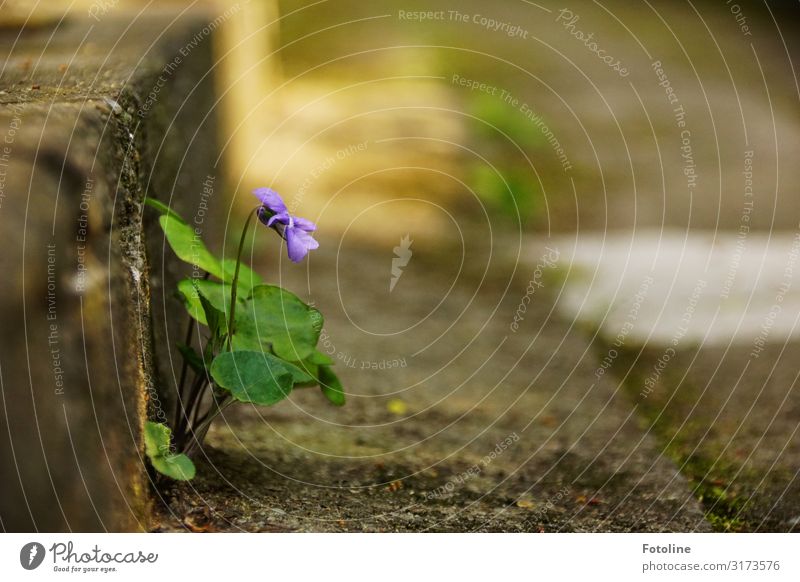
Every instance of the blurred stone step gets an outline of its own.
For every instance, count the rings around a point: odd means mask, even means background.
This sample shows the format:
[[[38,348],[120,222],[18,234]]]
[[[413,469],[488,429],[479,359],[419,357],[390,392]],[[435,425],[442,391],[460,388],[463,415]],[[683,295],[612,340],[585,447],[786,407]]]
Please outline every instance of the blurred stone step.
[[[163,262],[162,238],[151,237],[152,264],[147,261],[141,204],[146,193],[174,203],[191,217],[213,163],[214,116],[204,117],[213,104],[210,77],[203,78],[211,64],[209,15],[193,9],[181,15],[162,10],[144,17],[115,10],[98,23],[85,14],[73,13],[60,23],[28,30],[1,29],[3,68],[0,77],[0,254],[2,281],[0,365],[0,528],[6,531],[110,531],[146,529],[149,521],[149,481],[141,455],[141,428],[147,410],[168,409],[170,358],[154,362],[153,337],[165,339],[164,313],[174,308],[163,292],[162,281],[178,275],[176,265]]]
[[[604,374],[616,379],[643,416],[643,424],[687,479],[714,528],[724,531],[796,531],[800,523],[800,481],[797,474],[800,457],[800,412],[797,405],[797,364],[800,298],[794,275],[800,255],[800,236],[796,231],[691,233],[647,230],[629,234],[596,234],[560,241],[565,251],[564,269],[570,268],[559,305],[564,316],[597,330]]]

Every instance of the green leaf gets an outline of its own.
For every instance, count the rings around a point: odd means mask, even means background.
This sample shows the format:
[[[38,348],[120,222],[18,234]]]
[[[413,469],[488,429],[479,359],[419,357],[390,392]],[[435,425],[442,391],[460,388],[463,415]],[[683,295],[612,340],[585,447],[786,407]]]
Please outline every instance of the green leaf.
[[[221,263],[208,249],[192,227],[173,215],[165,214],[158,219],[172,249],[178,258],[207,272],[220,279],[224,279],[225,275]]]
[[[227,330],[226,316],[223,310],[218,309],[212,305],[205,295],[198,291],[199,298],[205,317],[208,326],[213,337],[216,338],[220,336],[220,328]],[[195,288],[197,288],[196,281],[195,283]]]
[[[345,404],[345,393],[341,382],[329,366],[320,366],[318,378],[323,395],[334,405],[341,406]]]
[[[321,312],[315,308],[308,306],[309,316],[311,320],[312,326],[315,332],[317,340],[318,340],[321,334],[323,328],[324,322],[324,318]],[[316,340],[315,343],[316,346]]]
[[[178,290],[183,296],[188,307],[191,306],[190,312],[193,316],[197,315],[196,319],[207,325],[205,314],[199,295],[202,294],[216,310],[223,311],[227,311],[230,298],[230,286],[221,282],[204,279],[194,279],[190,278],[181,280],[178,284]]]
[[[313,387],[319,385],[318,376],[319,378],[319,367],[333,365],[334,361],[325,354],[315,349],[310,356],[304,360],[290,362],[314,378],[312,381],[301,384],[300,387]]]
[[[298,368],[270,354],[257,351],[235,351],[220,353],[214,360],[211,366],[211,375],[219,386],[229,390],[236,400],[269,406],[287,397],[295,383],[311,381],[311,377]]]
[[[334,365],[334,360],[327,355],[323,353],[318,350],[314,350],[310,356],[305,360],[309,363],[319,365]]]
[[[260,351],[272,350],[278,357],[291,361],[303,361],[314,352],[322,327],[322,316],[317,310],[308,306],[293,294],[276,286],[268,285],[259,285],[253,289],[251,297],[246,300],[244,308],[237,307],[236,326],[233,342],[235,349]]]
[[[177,287],[184,300],[184,304],[191,317],[204,325],[208,325],[203,307],[199,295],[200,295],[198,287],[194,285],[194,279],[183,279],[178,283]],[[206,282],[221,286],[221,283],[206,281]]]
[[[240,267],[238,283],[239,290],[252,290],[255,286],[263,284],[263,279],[256,273],[246,265],[243,262]],[[235,274],[236,259],[223,259],[222,266],[226,276],[223,279],[231,283]]]
[[[231,283],[235,274],[236,264],[236,259],[225,259],[221,261],[210,252],[194,229],[160,202],[154,201],[149,204],[162,210],[167,209],[168,213],[163,214],[159,219],[160,224],[171,247],[178,258],[207,272],[219,279]],[[240,289],[250,290],[255,286],[263,283],[263,278],[242,263],[239,273],[238,285]]]
[[[169,427],[164,424],[150,421],[145,421],[144,431],[145,451],[148,457],[152,458],[169,454],[170,450],[170,443],[171,431]]]
[[[150,458],[150,462],[157,471],[176,480],[192,480],[197,472],[194,465],[190,458],[184,454],[176,454],[160,457]]]
[[[305,367],[296,365],[296,363],[279,360],[290,373],[292,375],[292,379],[295,385],[304,384],[314,385],[315,381],[316,375],[309,372]]]
[[[178,289],[184,299],[184,303],[190,315],[196,320],[204,325],[208,325],[206,310],[209,306],[219,313],[218,317],[222,318],[219,322],[221,330],[227,330],[225,323],[228,314],[231,291],[230,285],[215,281],[196,279],[183,279],[178,284]],[[238,309],[242,309],[244,304],[244,297],[237,298]],[[204,306],[201,296],[207,300],[208,305]]]
[[[315,349],[321,329],[322,315],[316,310],[306,305],[294,295],[278,287],[266,285],[261,285],[253,289],[251,297],[237,297],[236,325],[232,345],[235,350],[262,351],[271,351],[281,358],[293,362],[307,361],[309,367],[321,364],[333,364],[332,360]],[[227,332],[225,321],[229,311],[230,285],[214,281],[193,279],[186,279],[179,282],[178,286],[190,315],[204,325],[208,325],[208,308],[216,310],[220,328]],[[204,309],[202,297],[208,302]]]
[[[149,197],[145,197],[144,203],[159,211],[163,215],[168,215],[180,221],[186,223],[176,212],[166,205],[160,201],[156,199]]]
[[[308,363],[308,361],[304,361],[300,362],[292,362],[295,366],[311,378],[309,381],[296,383],[295,388],[313,387],[318,385],[319,383],[317,379],[318,373],[318,366],[313,364]]]
[[[154,468],[160,473],[177,480],[191,480],[195,475],[196,471],[193,462],[184,454],[174,454],[170,452],[171,429],[167,425],[146,420],[144,430],[145,452]]]
[[[230,293],[230,287],[218,282],[201,279],[183,279],[178,284],[178,289],[184,299],[185,306],[194,319],[210,328],[215,335],[220,328],[226,329],[225,323]]]

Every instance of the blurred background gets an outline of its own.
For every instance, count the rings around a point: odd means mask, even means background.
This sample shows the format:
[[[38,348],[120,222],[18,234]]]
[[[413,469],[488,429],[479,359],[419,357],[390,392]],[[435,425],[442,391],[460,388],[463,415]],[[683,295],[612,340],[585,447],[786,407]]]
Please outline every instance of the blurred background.
[[[237,196],[265,182],[277,187],[298,207],[314,208],[331,230],[355,229],[360,235],[390,238],[407,229],[404,216],[389,204],[371,211],[391,218],[379,229],[369,227],[372,215],[355,218],[380,199],[409,198],[421,190],[481,221],[484,208],[528,232],[544,233],[653,227],[738,230],[742,213],[742,170],[745,152],[753,150],[760,192],[767,192],[753,208],[751,229],[794,229],[800,203],[789,193],[796,180],[797,83],[792,67],[797,10],[792,3],[759,4],[706,2],[587,3],[571,8],[524,2],[503,2],[488,10],[479,3],[392,1],[370,6],[360,2],[300,2],[261,0],[233,2],[114,0],[16,0],[3,4],[3,23],[52,24],[67,12],[101,22],[104,16],[204,9],[214,13],[214,78],[218,88],[221,154],[226,162],[226,181]],[[442,211],[422,204],[414,206],[415,219],[430,234],[448,228]],[[690,150],[688,159],[681,159],[683,139],[674,110],[683,106]],[[683,173],[689,163],[696,170],[696,185]]]

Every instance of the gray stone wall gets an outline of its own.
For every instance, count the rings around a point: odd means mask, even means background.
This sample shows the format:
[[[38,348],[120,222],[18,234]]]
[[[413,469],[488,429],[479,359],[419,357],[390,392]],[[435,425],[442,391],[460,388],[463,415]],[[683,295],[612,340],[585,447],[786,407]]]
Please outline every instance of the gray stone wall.
[[[74,14],[58,25],[30,30],[2,30],[5,67],[0,75],[0,332],[0,525],[6,531],[63,531],[136,530],[149,528],[150,482],[141,454],[141,428],[146,415],[170,414],[174,352],[153,353],[154,338],[174,344],[178,336],[164,325],[164,314],[182,308],[167,290],[170,280],[182,274],[167,252],[153,216],[141,206],[146,194],[169,201],[188,216],[197,214],[206,177],[222,174],[212,168],[216,156],[211,78],[211,30],[206,14],[191,11],[181,17],[165,12],[143,18],[115,11],[100,22]]]

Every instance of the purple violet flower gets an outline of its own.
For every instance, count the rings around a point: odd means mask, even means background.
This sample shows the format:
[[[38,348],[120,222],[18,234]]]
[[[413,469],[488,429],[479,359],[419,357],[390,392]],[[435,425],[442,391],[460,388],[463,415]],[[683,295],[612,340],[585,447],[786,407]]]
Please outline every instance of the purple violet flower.
[[[288,255],[291,261],[296,263],[301,261],[309,251],[318,248],[319,244],[310,233],[316,229],[316,225],[309,220],[291,215],[280,195],[275,191],[269,188],[256,188],[252,193],[261,201],[262,205],[258,212],[259,220],[265,225],[275,230],[287,243]]]

